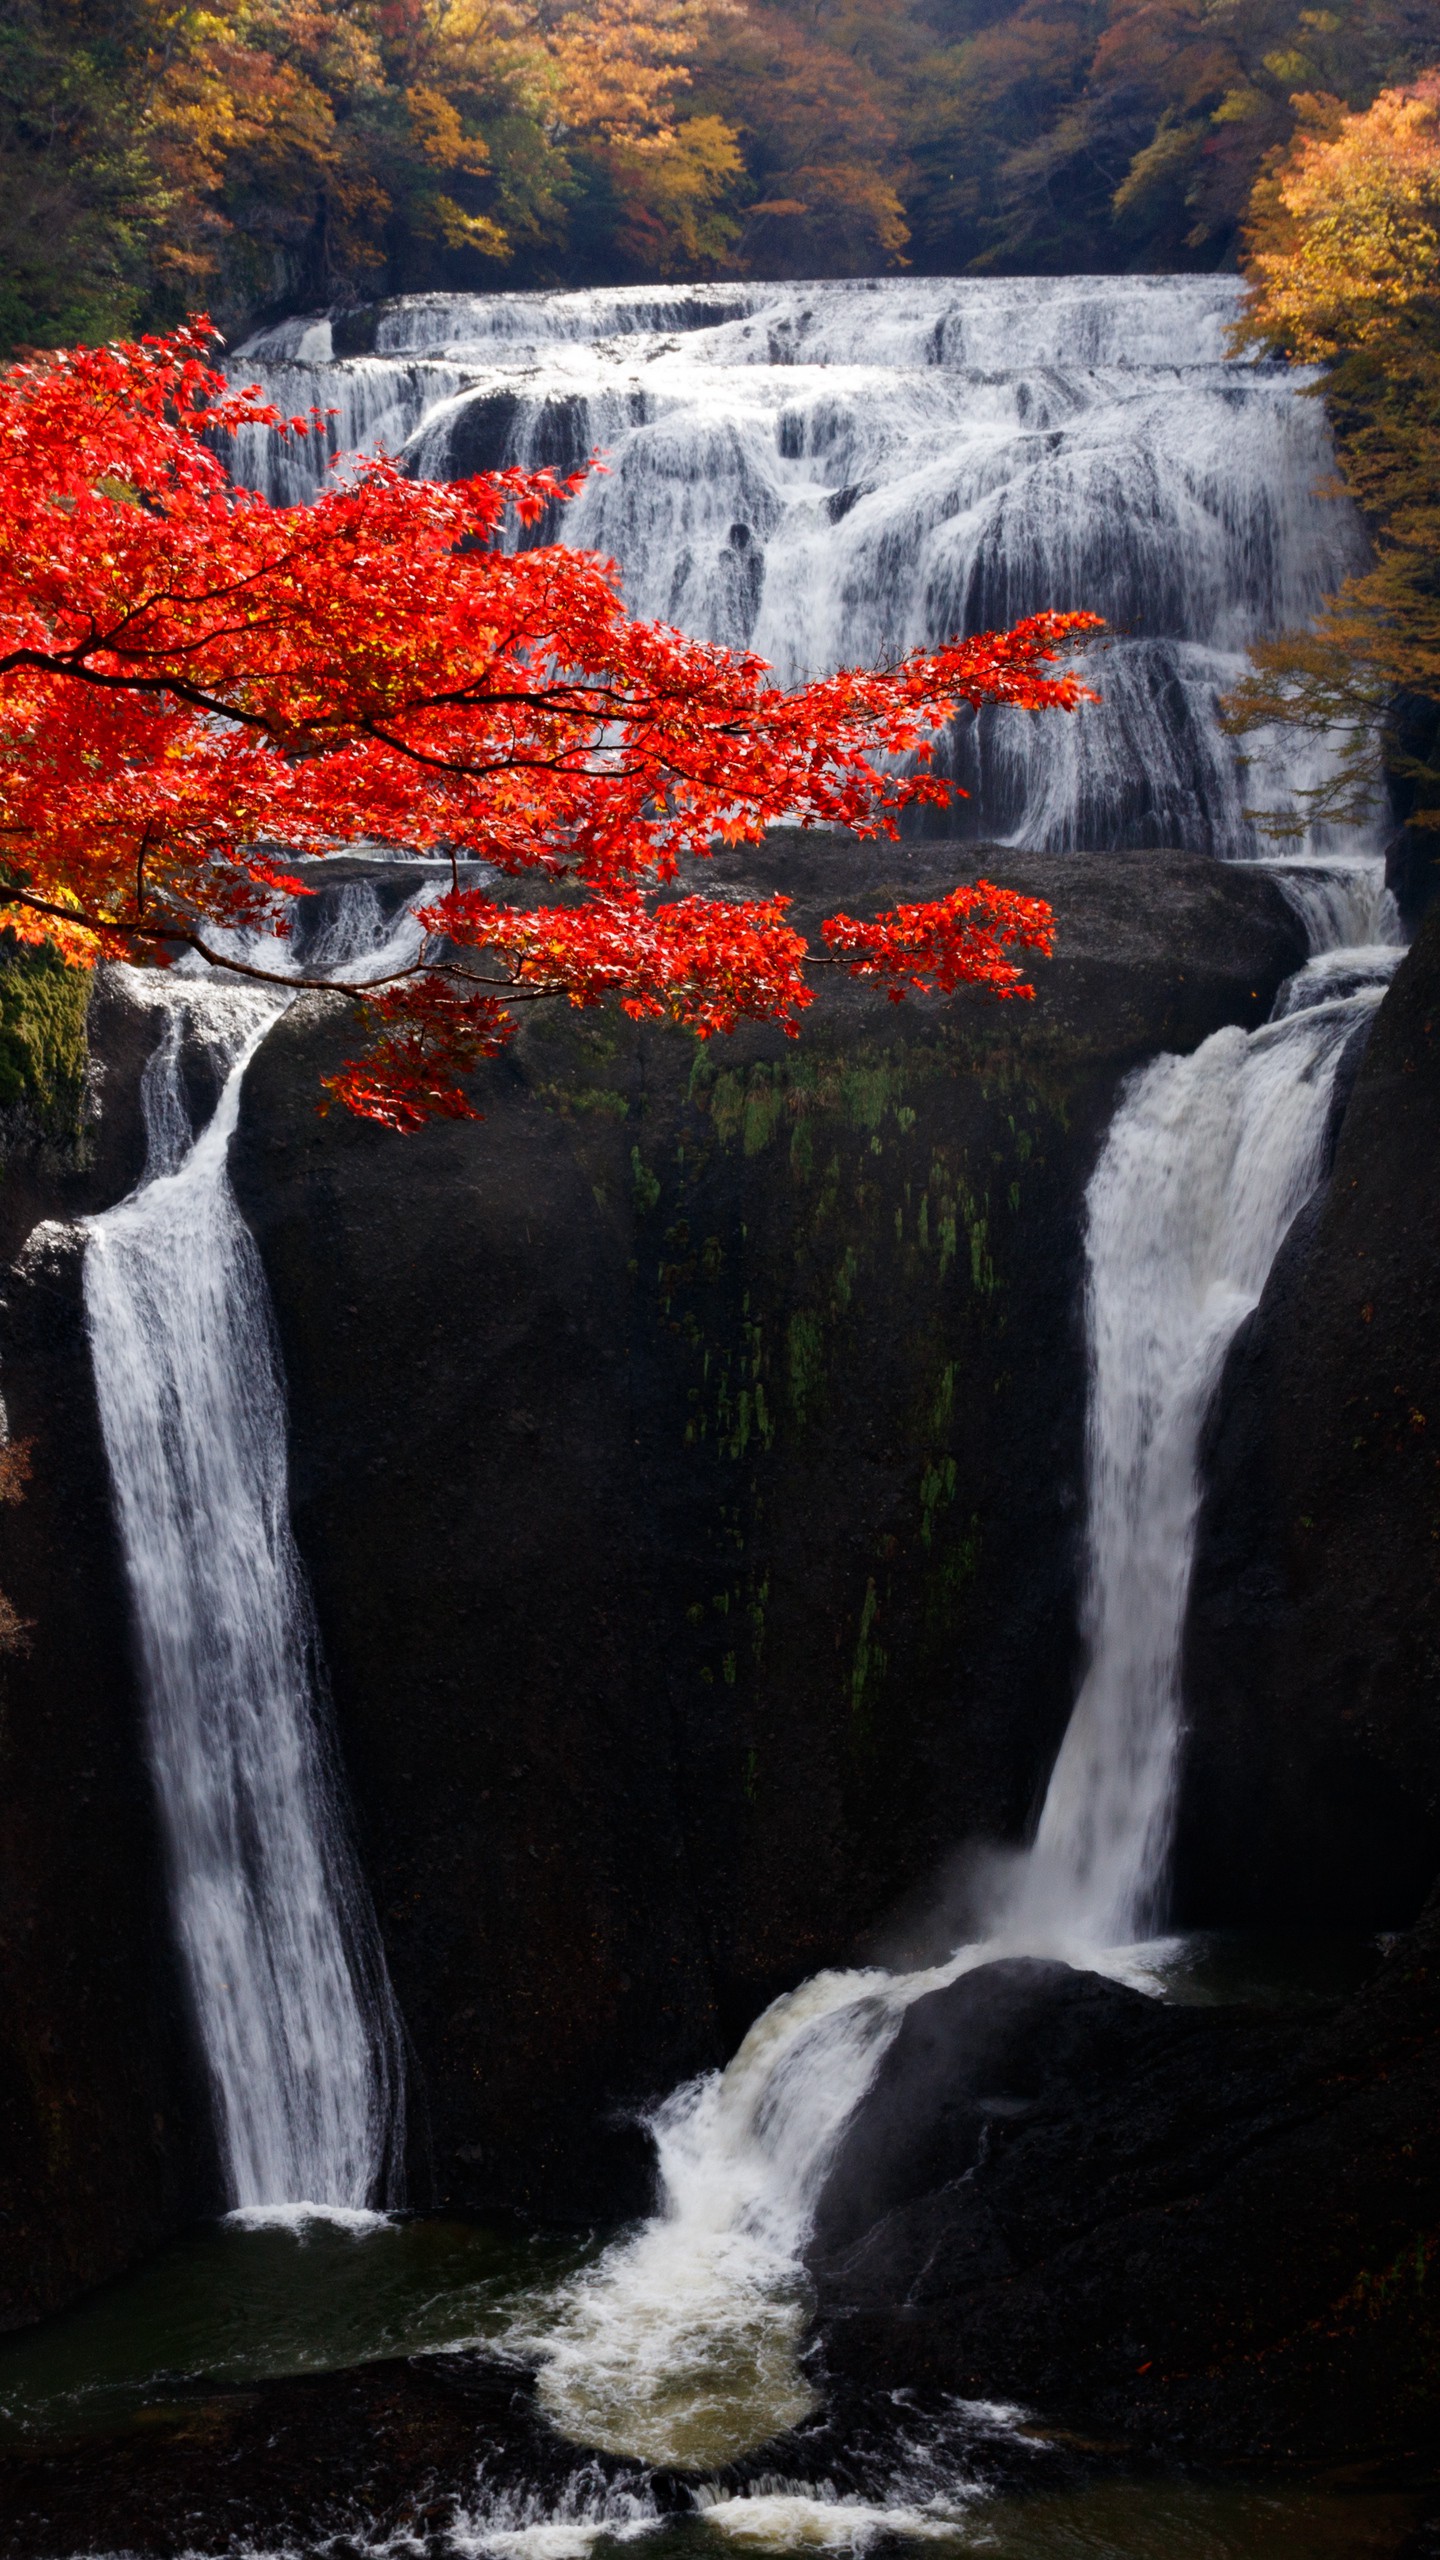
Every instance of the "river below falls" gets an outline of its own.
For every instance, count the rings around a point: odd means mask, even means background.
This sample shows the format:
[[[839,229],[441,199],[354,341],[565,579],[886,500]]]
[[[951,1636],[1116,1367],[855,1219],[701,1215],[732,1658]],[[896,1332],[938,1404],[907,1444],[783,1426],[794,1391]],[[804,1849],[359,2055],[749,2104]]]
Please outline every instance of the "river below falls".
[[[710,2458],[658,2500],[599,2482],[578,2443],[571,2480],[519,2491],[487,2484],[485,2443],[439,2486],[443,2520],[418,2540],[411,2526],[368,2525],[351,2538],[244,2538],[230,2547],[247,2560],[358,2552],[443,2560],[493,2552],[514,2560],[579,2560],[640,2542],[651,2560],[738,2548],[776,2553],[940,2547],[1019,2560],[1090,2554],[1097,2560],[1303,2560],[1401,2553],[1417,2513],[1413,2495],[1369,2475],[1264,2480],[1127,2471],[1119,2448],[1083,2445],[1046,2425],[1044,2413],[968,2404],[887,2413],[891,2441],[870,2482],[792,2470],[794,2437],[771,2470],[743,2459],[765,2445],[776,2420],[753,2373],[711,2374]],[[543,2334],[546,2310],[617,2235],[419,2214],[258,2219],[239,2215],[192,2231],[133,2272],[0,2346],[0,2461],[37,2455],[103,2466],[116,2445],[154,2444],[206,2425],[233,2394],[285,2377],[332,2375],[388,2360],[462,2355],[514,2359],[516,2385],[525,2385],[518,2345]],[[1373,1945],[1226,1934],[1177,1940],[1156,1951],[1156,1986],[1174,2000],[1299,2006],[1355,1988],[1375,1966]],[[1023,2485],[1028,2447],[1041,2465],[1056,2452],[1083,2476]],[[196,2551],[221,2548],[196,2517]]]

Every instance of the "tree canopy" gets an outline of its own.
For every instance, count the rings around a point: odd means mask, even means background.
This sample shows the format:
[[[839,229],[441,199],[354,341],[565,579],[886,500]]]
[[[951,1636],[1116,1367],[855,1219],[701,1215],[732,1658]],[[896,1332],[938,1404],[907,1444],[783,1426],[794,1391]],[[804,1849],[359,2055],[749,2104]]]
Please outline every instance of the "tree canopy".
[[[1297,99],[1300,130],[1262,172],[1247,238],[1250,297],[1241,340],[1325,368],[1320,381],[1335,431],[1343,479],[1368,519],[1375,543],[1375,566],[1346,582],[1310,632],[1281,635],[1254,650],[1254,671],[1232,699],[1232,725],[1241,730],[1275,720],[1346,740],[1332,785],[1311,797],[1309,814],[1352,818],[1365,814],[1377,730],[1406,791],[1411,826],[1440,829],[1440,199],[1440,74],[1437,70],[1408,87],[1387,90],[1363,114],[1324,94]]]
[[[232,336],[261,316],[411,289],[466,290],[718,273],[773,275],[1211,267],[1233,261],[1255,173],[1295,129],[1297,93],[1325,92],[1353,111],[1422,69],[1435,52],[1430,0],[1349,0],[1334,10],[1279,0],[823,0],[204,0],[0,0],[0,345],[48,344],[174,321],[204,298]]]
[[[295,510],[230,485],[220,454],[240,425],[309,431],[209,369],[199,330],[39,359],[0,378],[0,907],[13,932],[83,964],[102,956],[170,960],[186,948],[249,976],[268,974],[236,930],[285,931],[287,901],[304,890],[288,862],[366,837],[449,863],[419,916],[429,938],[418,957],[365,997],[373,1043],[334,1080],[341,1101],[398,1129],[471,1109],[459,1078],[509,1037],[516,1005],[550,998],[676,1020],[704,1038],[750,1016],[796,1029],[816,964],[847,969],[892,994],[975,983],[1002,997],[1030,994],[1017,954],[1051,947],[1047,907],[981,882],[872,920],[832,916],[816,954],[787,919],[787,898],[662,897],[681,865],[782,818],[893,834],[904,807],[951,797],[927,764],[934,739],[961,705],[1073,710],[1087,690],[1055,662],[1097,624],[1091,615],[1057,614],[783,692],[762,662],[628,616],[613,563],[566,547],[506,544],[507,520],[532,523],[580,483],[510,470],[442,486],[409,480],[379,459]]]

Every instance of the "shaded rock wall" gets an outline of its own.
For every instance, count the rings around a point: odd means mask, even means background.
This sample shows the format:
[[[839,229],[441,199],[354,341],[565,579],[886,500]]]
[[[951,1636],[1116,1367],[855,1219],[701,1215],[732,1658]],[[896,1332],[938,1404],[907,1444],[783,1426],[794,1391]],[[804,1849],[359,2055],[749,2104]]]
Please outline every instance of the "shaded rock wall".
[[[12,1433],[32,1440],[33,1477],[23,1503],[0,1513],[0,1586],[31,1626],[28,1650],[0,1664],[0,2329],[30,2320],[132,2262],[215,2198],[206,2106],[193,2059],[173,1952],[127,1632],[127,1605],[92,1382],[80,1287],[81,1237],[72,1223],[39,1226],[3,1283],[0,1378]],[[10,1146],[0,1187],[0,1219],[10,1251],[39,1214],[76,1216],[107,1205],[134,1185],[145,1156],[136,1092],[156,1023],[104,976],[91,997],[91,1044],[103,1105],[86,1164],[22,1141]]]
[[[606,2211],[643,2196],[643,2149],[606,2121],[724,2055],[771,1994],[855,1944],[966,1835],[1020,1831],[1072,1696],[1084,1395],[1080,1302],[1082,1193],[1124,1072],[1161,1046],[1188,1048],[1224,1021],[1258,1022],[1302,948],[1274,882],[1181,856],[993,859],[1001,880],[1054,898],[1064,935],[1033,1007],[975,999],[897,1009],[840,979],[791,1043],[758,1029],[712,1049],[605,1015],[545,1016],[475,1083],[483,1119],[403,1140],[317,1110],[318,1078],[354,1036],[338,1006],[297,1005],[251,1068],[232,1165],[270,1277],[290,1387],[295,1528],[312,1574],[363,1845],[429,2112],[417,2192],[562,2212]],[[717,862],[716,885],[790,887],[805,921],[833,902],[881,904],[956,876],[954,848],[905,854],[808,839]]]
[[[1080,1222],[1084,1187],[1124,1072],[1161,1046],[1191,1047],[1222,1021],[1262,1019],[1300,941],[1274,882],[1177,856],[992,862],[999,877],[1055,899],[1064,941],[1032,1008],[970,1000],[897,1010],[840,980],[792,1044],[760,1031],[712,1050],[600,1015],[536,1020],[476,1084],[484,1119],[404,1140],[318,1110],[318,1076],[354,1036],[343,1006],[302,1002],[265,1043],[249,1077],[233,1172],[268,1268],[290,1384],[295,1522],[314,1582],[357,1822],[415,2055],[414,2193],[564,2213],[613,2212],[644,2197],[645,2147],[616,2117],[726,2052],[769,1994],[858,1941],[968,1833],[1020,1830],[1070,1703],[1083,1445]],[[35,1626],[32,1654],[4,1667],[5,1926],[0,1934],[0,2318],[23,2319],[115,2269],[217,2197],[203,2102],[173,1962],[78,1291],[76,1242],[51,1231],[7,1280],[0,1371],[15,1430],[37,1438],[30,1499],[0,1517],[0,1584]],[[98,1209],[132,1185],[143,1157],[135,1090],[156,1026],[113,978],[91,1008],[103,1101],[88,1167],[8,1163],[0,1203],[12,1251],[39,1215]],[[783,877],[809,914],[954,877],[955,852],[881,853],[810,841],[716,866],[735,890]]]
[[[1331,1184],[1287,1238],[1260,1305],[1234,1344],[1213,1423],[1187,1640],[1186,1691],[1191,1720],[1175,1881],[1182,1914],[1305,1927],[1400,1927],[1413,1916],[1440,1862],[1440,1013],[1440,914],[1432,909],[1379,1014],[1346,1109]]]

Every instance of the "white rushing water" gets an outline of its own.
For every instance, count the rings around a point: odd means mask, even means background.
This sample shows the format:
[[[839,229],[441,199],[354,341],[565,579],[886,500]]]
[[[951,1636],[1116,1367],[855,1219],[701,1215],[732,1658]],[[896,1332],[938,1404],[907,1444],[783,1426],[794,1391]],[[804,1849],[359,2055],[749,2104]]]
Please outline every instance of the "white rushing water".
[[[1363,553],[1354,514],[1318,492],[1333,466],[1324,414],[1294,371],[1226,355],[1240,288],[1232,278],[1142,277],[844,282],[408,299],[381,306],[372,354],[335,358],[329,321],[290,321],[255,338],[233,360],[236,378],[262,377],[286,412],[332,408],[328,450],[386,447],[425,477],[451,477],[506,461],[574,467],[602,448],[608,468],[560,518],[562,539],[618,558],[631,607],[702,637],[757,649],[786,682],[1050,608],[1099,611],[1114,634],[1095,666],[1105,700],[1073,723],[991,711],[957,731],[956,774],[975,795],[963,819],[986,836],[1049,849],[1162,843],[1235,858],[1264,849],[1247,808],[1290,808],[1329,763],[1323,743],[1263,733],[1248,740],[1245,766],[1215,712],[1257,635],[1305,621]],[[310,496],[328,459],[326,439],[288,444],[251,430],[240,448],[240,476],[288,501]]]
[[[137,1000],[165,1008],[162,1036],[144,1074],[147,1168],[134,1194],[91,1222],[83,1279],[97,1393],[133,1612],[176,1930],[213,2095],[229,2205],[255,2215],[299,2207],[360,2215],[398,2199],[403,2090],[402,2037],[368,1899],[353,1852],[326,1725],[311,1604],[289,1521],[284,1393],[264,1272],[226,1171],[246,1066],[287,1000],[265,989],[179,972],[129,972]],[[388,943],[373,889],[349,896],[306,956],[320,964],[370,974],[416,937],[407,921]],[[198,1051],[208,1062],[220,1094],[198,1137],[192,1127],[182,1068]],[[265,946],[265,965],[284,968],[289,945]]]
[[[978,833],[1041,849],[1163,844],[1249,860],[1267,851],[1254,812],[1294,813],[1328,766],[1324,742],[1260,734],[1240,757],[1217,713],[1255,638],[1304,621],[1362,555],[1354,514],[1319,491],[1331,465],[1324,415],[1298,375],[1226,353],[1240,287],[1231,279],[1140,277],[761,285],[399,301],[379,310],[371,353],[337,356],[329,322],[288,322],[240,352],[235,373],[263,376],[283,408],[332,407],[331,452],[386,448],[432,478],[513,462],[571,468],[602,447],[609,465],[559,521],[563,539],[616,556],[631,607],[722,643],[754,647],[786,681],[1055,607],[1098,610],[1112,629],[1094,672],[1105,699],[1071,723],[992,713],[958,727],[953,751]],[[1398,958],[1398,935],[1372,839],[1308,835],[1278,870],[1313,952],[1260,1031],[1222,1030],[1189,1058],[1159,1057],[1124,1092],[1087,1197],[1089,1407],[1085,1672],[1031,1846],[995,1866],[986,1932],[924,1972],[832,1972],[800,1986],[756,2021],[729,2067],[674,2092],[653,2117],[661,2203],[648,2223],[516,2317],[510,2344],[538,2360],[543,2403],[575,2441],[703,2468],[797,2421],[811,2404],[796,2352],[806,2318],[803,2250],[835,2146],[911,2000],[1002,1953],[1056,1956],[1154,1988],[1182,1720],[1179,1662],[1199,1500],[1201,1432],[1228,1348],[1324,1168],[1335,1072]],[[251,437],[241,475],[287,502],[313,493],[325,452]]]

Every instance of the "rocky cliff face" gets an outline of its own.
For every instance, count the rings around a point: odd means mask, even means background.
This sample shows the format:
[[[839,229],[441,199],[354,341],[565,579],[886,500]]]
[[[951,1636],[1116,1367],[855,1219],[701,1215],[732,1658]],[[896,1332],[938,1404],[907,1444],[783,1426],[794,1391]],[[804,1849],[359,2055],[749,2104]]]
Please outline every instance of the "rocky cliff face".
[[[975,999],[897,1009],[842,980],[814,1009],[797,1044],[757,1031],[712,1049],[600,1014],[544,1018],[476,1083],[483,1119],[402,1141],[317,1111],[318,1079],[354,1035],[335,1006],[296,1006],[250,1070],[233,1174],[268,1270],[290,1383],[295,1527],[312,1574],[362,1838],[429,2115],[417,2192],[560,2212],[608,2211],[643,2197],[644,2149],[610,2122],[726,2052],[773,1992],[854,1946],[967,1835],[1016,1835],[1070,1705],[1082,1459],[1081,1198],[1122,1075],[1159,1046],[1191,1047],[1223,1020],[1259,1021],[1301,948],[1273,882],[1178,856],[997,861],[1006,883],[1052,897],[1064,930],[1033,1007]],[[716,865],[735,892],[784,881],[810,916],[831,902],[883,904],[955,873],[954,849],[904,856],[800,839]]]
[[[1234,1344],[1209,1441],[1207,1483],[1188,1633],[1186,1686],[1192,1720],[1176,1880],[1182,1913],[1297,1927],[1399,1927],[1413,1916],[1440,1861],[1440,1182],[1440,913],[1432,908],[1379,1014],[1346,1109],[1331,1184],[1291,1232],[1258,1309]]]
[[[415,2194],[569,2214],[618,2211],[644,2194],[644,2148],[622,2114],[728,2049],[771,1992],[864,1940],[967,1834],[1020,1829],[1070,1701],[1084,1414],[1079,1289],[1082,1194],[1123,1074],[1160,1046],[1191,1047],[1224,1020],[1260,1021],[1301,947],[1273,881],[1179,856],[994,861],[1002,880],[1054,899],[1063,939],[1032,1008],[976,1000],[894,1009],[841,980],[792,1043],[758,1032],[711,1050],[598,1014],[536,1021],[475,1086],[484,1119],[402,1140],[318,1110],[318,1077],[354,1036],[343,1006],[300,1003],[264,1044],[249,1077],[233,1175],[267,1265],[289,1379],[295,1523],[314,1583],[358,1827],[415,2056]],[[1,1518],[0,1584],[35,1625],[31,1655],[5,1665],[6,1922],[0,1947],[1,2167],[0,2317],[25,2318],[117,2267],[216,2196],[200,2095],[173,1970],[78,1294],[76,1239],[48,1231],[7,1281],[0,1363],[15,1430],[37,1438],[30,1499]],[[93,1014],[105,1103],[89,1171],[7,1181],[12,1250],[37,1214],[101,1208],[139,1173],[136,1082],[154,1027],[114,981]],[[801,905],[881,903],[955,873],[953,849],[894,854],[810,840],[716,866],[736,891],[783,878]]]

